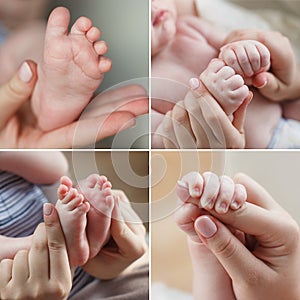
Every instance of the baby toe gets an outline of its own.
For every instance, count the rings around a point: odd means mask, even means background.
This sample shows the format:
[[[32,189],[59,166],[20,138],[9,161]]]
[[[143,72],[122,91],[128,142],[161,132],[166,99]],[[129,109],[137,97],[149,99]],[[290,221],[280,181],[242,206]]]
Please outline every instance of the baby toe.
[[[93,27],[91,28],[87,31],[86,36],[89,41],[93,43],[94,42],[95,42],[100,38],[101,34],[100,30],[96,27]]]
[[[110,59],[102,56],[100,56],[99,61],[99,69],[101,73],[105,73],[109,71],[110,71],[111,67],[112,67],[112,63]]]
[[[92,22],[89,18],[85,17],[81,17],[76,20],[71,29],[71,34],[82,34],[82,35],[87,33],[92,27]]]
[[[107,53],[108,49],[108,47],[105,41],[99,41],[95,43],[94,46],[95,52],[99,55],[103,55]]]

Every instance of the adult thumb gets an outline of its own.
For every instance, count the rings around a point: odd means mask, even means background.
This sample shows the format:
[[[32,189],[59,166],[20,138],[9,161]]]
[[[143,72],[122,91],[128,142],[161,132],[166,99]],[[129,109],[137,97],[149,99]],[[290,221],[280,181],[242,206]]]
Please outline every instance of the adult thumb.
[[[262,95],[266,97],[266,98],[274,101],[278,101],[282,100],[282,96],[279,92],[282,90],[284,83],[282,82],[270,72],[262,72],[255,76],[253,80],[253,86],[257,88]]]
[[[37,75],[36,64],[31,61],[25,61],[20,67],[17,72],[7,83],[3,84],[0,88],[0,128],[3,128],[7,122],[16,112],[30,97],[32,93],[37,79]]]
[[[249,274],[256,274],[259,269],[265,268],[264,264],[254,256],[230,230],[221,222],[211,216],[200,216],[194,223],[195,230],[199,237],[203,242],[214,254],[231,278],[233,280],[238,281],[242,280],[247,282],[249,279]]]

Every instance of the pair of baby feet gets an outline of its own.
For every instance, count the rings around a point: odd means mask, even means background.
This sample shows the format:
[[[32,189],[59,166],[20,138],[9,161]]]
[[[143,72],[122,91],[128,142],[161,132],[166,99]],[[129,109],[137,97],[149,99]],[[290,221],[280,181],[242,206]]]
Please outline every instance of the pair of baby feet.
[[[107,53],[108,49],[106,43],[100,40],[101,32],[97,27],[94,27],[91,20],[85,17],[80,17],[73,25],[69,33],[68,28],[70,21],[70,13],[65,7],[58,7],[50,14],[48,22],[45,37],[43,59],[38,65],[38,80],[32,98],[32,109],[37,119],[39,127],[44,131],[49,131],[69,124],[76,120],[92,98],[93,94],[102,81],[104,73],[108,72],[111,68],[111,61],[102,55]]]
[[[79,182],[79,189],[72,187],[72,180],[66,176],[62,176],[60,185],[58,189],[58,199],[56,206],[60,219],[66,242],[70,264],[72,266],[79,266],[85,264],[88,259],[96,256],[109,239],[110,235],[109,231],[110,227],[112,211],[114,206],[114,199],[111,188],[112,186],[105,176],[101,176],[94,174]]]
[[[265,83],[258,75],[268,71],[270,67],[270,53],[266,46],[257,41],[249,40],[245,40],[243,41],[233,42],[222,47],[218,59],[213,59],[209,64],[207,68],[200,76],[200,80],[218,102],[226,114],[231,117],[234,113],[247,98],[249,98],[249,89],[247,85],[254,85],[257,87],[262,87]]]

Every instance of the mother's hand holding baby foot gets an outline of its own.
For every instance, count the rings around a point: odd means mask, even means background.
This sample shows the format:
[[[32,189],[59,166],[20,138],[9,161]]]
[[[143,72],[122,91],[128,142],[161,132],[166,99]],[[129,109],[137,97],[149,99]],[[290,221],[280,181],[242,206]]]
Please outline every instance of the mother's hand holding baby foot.
[[[23,63],[17,72],[10,81],[0,87],[0,148],[69,148],[88,145],[134,125],[136,116],[148,112],[148,101],[145,96],[131,102],[125,94],[126,101],[120,98],[120,93],[111,93],[115,101],[113,103],[114,107],[106,112],[107,104],[92,113],[77,121],[58,129],[53,130],[49,132],[43,132],[38,126],[37,121],[31,109],[29,101],[33,92],[37,78],[36,64],[32,61],[28,61]],[[98,129],[101,125],[101,130]]]
[[[242,173],[234,177],[235,183],[242,184],[247,190],[247,203],[237,211],[229,211],[225,214],[218,214],[214,211],[209,212],[214,216],[200,216],[195,222],[195,230],[202,241],[212,252],[225,269],[232,281],[232,286],[235,297],[240,300],[257,299],[288,299],[295,300],[299,299],[300,293],[299,283],[300,275],[300,240],[299,227],[286,211],[277,204],[271,196],[255,181]],[[252,237],[251,245],[244,245],[225,225],[231,226]]]
[[[64,238],[57,212],[52,204],[45,204],[44,211],[44,219],[45,223],[39,225],[34,233],[30,250],[20,250],[12,260],[8,259],[1,261],[0,266],[0,299],[16,299],[20,300],[25,299],[48,299],[58,300],[67,299],[72,285],[72,277]]]
[[[115,204],[113,209],[110,230],[111,238],[107,245],[102,248],[98,254],[83,267],[85,271],[97,278],[104,279],[110,279],[115,277],[126,270],[139,266],[147,261],[147,247],[145,239],[145,228],[141,220],[132,208],[128,199],[124,192],[119,190],[112,190]]]

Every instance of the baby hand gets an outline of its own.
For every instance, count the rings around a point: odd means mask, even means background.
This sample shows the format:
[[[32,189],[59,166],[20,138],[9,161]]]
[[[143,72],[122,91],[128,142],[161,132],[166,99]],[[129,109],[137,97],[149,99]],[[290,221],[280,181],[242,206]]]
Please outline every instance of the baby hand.
[[[182,202],[190,202],[198,206],[207,210],[215,209],[218,214],[225,214],[229,209],[236,210],[242,207],[248,197],[244,186],[240,184],[236,184],[231,178],[225,175],[219,177],[215,174],[211,172],[206,172],[201,175],[196,172],[191,172],[184,176],[177,184],[177,195]]]
[[[270,53],[267,47],[261,43],[257,41],[253,40],[240,40],[242,41],[233,42],[226,45],[222,47],[219,56],[219,58],[223,59],[226,64],[234,69],[236,73],[241,75],[245,79],[247,84],[252,84],[251,78],[259,73],[268,71],[270,67],[271,63],[270,58]]]
[[[230,116],[233,114],[249,95],[249,88],[245,85],[244,80],[241,75],[237,74],[235,70],[231,67],[226,65],[223,60],[219,59],[212,59],[207,68],[202,73],[200,76],[202,82],[219,104],[227,115]]]

